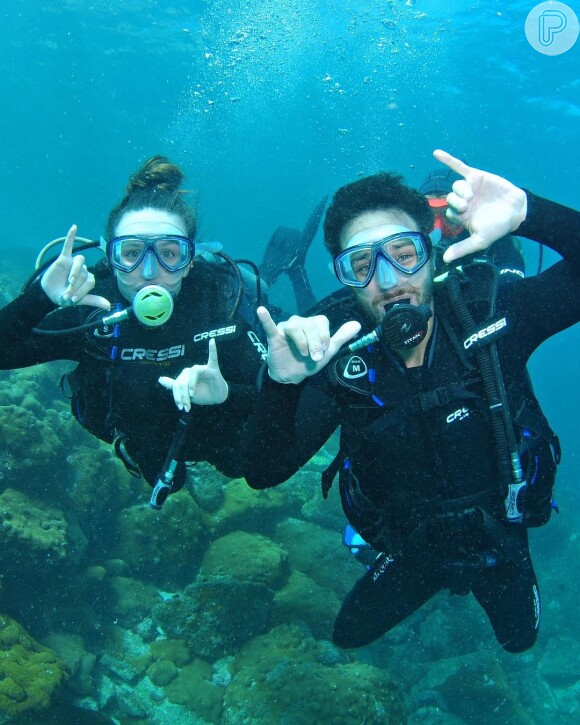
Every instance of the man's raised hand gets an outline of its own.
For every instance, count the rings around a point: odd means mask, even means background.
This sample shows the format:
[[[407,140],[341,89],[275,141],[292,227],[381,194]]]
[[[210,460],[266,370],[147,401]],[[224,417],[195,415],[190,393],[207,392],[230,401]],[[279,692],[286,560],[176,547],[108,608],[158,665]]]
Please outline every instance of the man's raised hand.
[[[343,324],[334,335],[330,335],[328,318],[322,315],[305,318],[294,315],[286,321],[275,324],[266,307],[258,307],[257,314],[267,336],[268,352],[267,358],[269,375],[276,382],[296,384],[313,375],[326,366],[344,344],[353,338],[360,330],[360,323],[352,321]]]

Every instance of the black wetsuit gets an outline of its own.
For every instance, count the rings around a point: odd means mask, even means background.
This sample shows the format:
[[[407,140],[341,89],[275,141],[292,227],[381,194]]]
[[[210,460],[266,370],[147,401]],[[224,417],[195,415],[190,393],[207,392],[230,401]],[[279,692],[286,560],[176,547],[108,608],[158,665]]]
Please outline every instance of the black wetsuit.
[[[337,426],[341,424],[341,449],[347,454],[341,473],[341,496],[344,509],[353,526],[383,555],[348,595],[335,624],[334,641],[344,647],[357,647],[373,641],[408,616],[442,588],[466,594],[470,589],[487,613],[500,643],[509,651],[520,652],[534,644],[539,626],[540,604],[537,583],[529,555],[526,527],[505,521],[504,501],[498,481],[498,459],[487,410],[481,398],[422,397],[420,406],[409,404],[418,395],[457,383],[473,394],[481,393],[481,378],[466,385],[466,367],[453,339],[452,314],[442,293],[435,291],[434,326],[422,367],[406,368],[397,355],[382,344],[338,357],[320,374],[297,385],[280,385],[266,378],[247,430],[246,478],[252,487],[262,488],[281,484],[316,452]],[[528,218],[517,233],[548,245],[565,258],[539,275],[500,285],[496,309],[508,319],[510,332],[496,342],[506,387],[526,382],[525,366],[531,354],[544,340],[580,320],[580,213],[528,194]],[[348,319],[361,319],[364,333],[369,329],[353,299],[350,303],[342,301],[327,308],[332,331]],[[384,429],[371,435],[366,426],[393,411],[392,420]]]
[[[498,269],[500,275],[504,281],[525,276],[525,262],[522,254],[516,243],[516,238],[511,235],[506,235],[495,242],[486,252],[486,256]],[[435,245],[436,261],[435,276],[445,273],[447,266],[442,259],[443,252],[451,245],[467,238],[470,234],[466,231],[453,238],[444,237]],[[472,257],[468,256],[461,260],[462,264],[467,264]]]
[[[73,396],[71,410],[85,428],[104,441],[123,440],[123,447],[152,486],[164,462],[180,414],[170,392],[157,383],[160,376],[176,377],[185,367],[207,363],[209,334],[215,336],[220,368],[229,386],[229,397],[223,404],[214,406],[192,406],[183,453],[186,461],[209,461],[226,475],[233,477],[241,475],[239,447],[242,426],[252,407],[257,393],[257,376],[262,363],[264,349],[256,333],[261,328],[253,318],[255,305],[245,298],[235,317],[231,317],[238,288],[236,279],[228,266],[199,261],[192,268],[175,300],[173,316],[161,327],[146,327],[133,318],[114,327],[49,336],[33,333],[32,328],[68,329],[103,316],[104,312],[88,306],[59,309],[50,301],[37,282],[0,311],[0,326],[3,341],[0,369],[15,369],[55,360],[71,360],[79,363],[69,378]],[[95,267],[97,281],[94,292],[123,309],[129,305],[120,293],[114,277],[104,262]],[[183,484],[185,469],[180,464],[174,482],[175,490]]]

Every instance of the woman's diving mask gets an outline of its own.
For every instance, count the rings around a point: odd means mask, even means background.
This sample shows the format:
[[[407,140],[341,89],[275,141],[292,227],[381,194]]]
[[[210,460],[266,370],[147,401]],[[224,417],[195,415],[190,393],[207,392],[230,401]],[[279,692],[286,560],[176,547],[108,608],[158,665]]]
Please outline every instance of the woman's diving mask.
[[[176,235],[129,235],[111,238],[106,244],[107,257],[114,268],[125,273],[133,272],[145,259],[145,265],[151,266],[155,259],[167,272],[176,272],[188,266],[194,257],[195,247],[193,240],[187,237]]]

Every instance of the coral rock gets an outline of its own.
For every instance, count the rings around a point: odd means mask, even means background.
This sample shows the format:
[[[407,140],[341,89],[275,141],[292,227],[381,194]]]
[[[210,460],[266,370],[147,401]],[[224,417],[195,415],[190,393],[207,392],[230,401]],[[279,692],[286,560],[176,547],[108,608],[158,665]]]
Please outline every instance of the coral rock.
[[[26,494],[12,489],[7,489],[0,497],[0,542],[4,558],[12,550],[11,558],[22,561],[23,551],[40,564],[48,553],[51,559],[59,560],[65,558],[67,545],[67,523],[63,512],[59,509],[37,501]]]
[[[14,620],[4,615],[0,615],[0,711],[11,717],[29,711],[41,710],[50,707],[51,696],[67,677],[63,666],[51,650],[41,645],[35,640]]]

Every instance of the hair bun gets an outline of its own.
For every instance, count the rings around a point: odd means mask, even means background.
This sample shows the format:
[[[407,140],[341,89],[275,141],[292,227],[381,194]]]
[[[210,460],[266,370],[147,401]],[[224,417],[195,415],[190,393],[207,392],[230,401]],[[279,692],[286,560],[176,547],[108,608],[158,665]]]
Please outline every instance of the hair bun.
[[[183,181],[184,177],[180,169],[166,157],[162,156],[154,156],[145,162],[139,171],[132,175],[126,190],[127,197],[137,190],[161,190],[171,192],[177,192]]]
[[[192,192],[180,188],[185,177],[180,168],[164,156],[156,155],[147,160],[130,178],[124,197],[110,212],[106,228],[107,239],[111,239],[116,236],[119,223],[124,214],[150,208],[164,211],[175,215],[182,221],[188,237],[194,240],[197,230],[197,222],[195,209],[184,201],[184,197]]]

